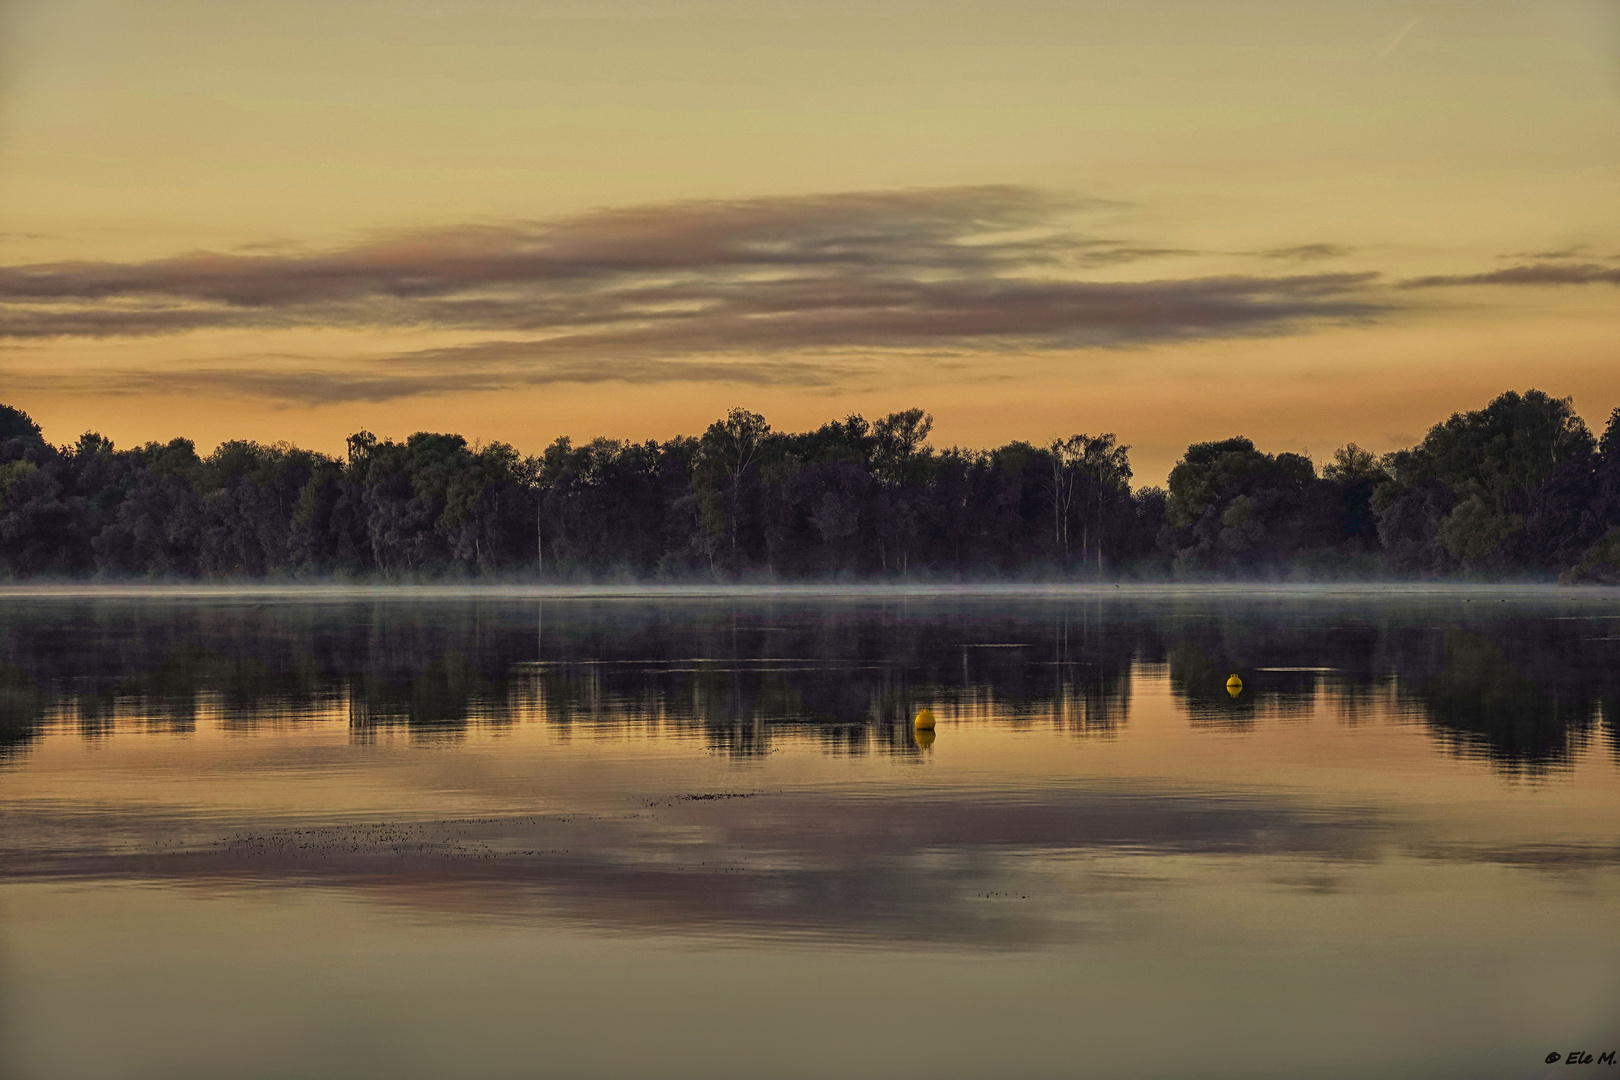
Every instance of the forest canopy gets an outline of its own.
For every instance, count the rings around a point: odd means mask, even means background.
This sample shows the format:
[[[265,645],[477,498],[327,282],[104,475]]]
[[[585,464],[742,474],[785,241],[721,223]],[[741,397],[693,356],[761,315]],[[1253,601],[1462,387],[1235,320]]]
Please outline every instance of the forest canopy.
[[[1168,488],[1133,488],[1129,449],[1111,433],[1007,444],[990,450],[933,447],[931,415],[915,407],[871,421],[855,414],[804,432],[778,432],[759,414],[735,407],[698,436],[643,442],[557,439],[536,456],[503,443],[472,445],[457,434],[418,432],[399,442],[356,431],[341,459],[283,443],[224,442],[205,457],[184,437],[122,450],[94,431],[56,447],[25,412],[0,404],[0,574],[13,580],[41,578],[408,579],[485,577],[560,580],[908,580],[1177,578],[1506,577],[1620,582],[1620,408],[1596,438],[1565,399],[1530,390],[1504,393],[1480,410],[1452,414],[1413,447],[1378,456],[1351,442],[1320,468],[1305,455],[1265,451],[1243,436],[1191,445],[1169,475]]]

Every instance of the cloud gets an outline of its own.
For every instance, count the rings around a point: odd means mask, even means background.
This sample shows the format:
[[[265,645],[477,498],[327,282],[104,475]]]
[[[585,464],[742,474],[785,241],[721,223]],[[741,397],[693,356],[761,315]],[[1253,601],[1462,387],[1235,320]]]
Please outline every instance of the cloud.
[[[1354,253],[1355,249],[1341,245],[1328,243],[1312,243],[1307,244],[1259,251],[1255,253],[1262,257],[1276,260],[1307,261],[1344,257]]]
[[[1521,252],[1496,256],[1500,259],[1560,260],[1578,258],[1591,258],[1591,246],[1587,244],[1579,244],[1561,249],[1536,252]]]
[[[304,359],[301,371],[236,357],[190,370],[123,373],[102,384],[148,393],[184,379],[199,387],[293,401],[378,400],[451,389],[490,389],[547,382],[619,379],[818,383],[856,368],[875,371],[897,355],[939,356],[1129,346],[1152,341],[1285,334],[1315,323],[1373,320],[1392,306],[1371,290],[1377,274],[1230,275],[1101,282],[1087,273],[1195,251],[1079,234],[1072,225],[1076,216],[1116,206],[1022,187],[992,186],[669,204],[605,210],[558,220],[417,231],[320,252],[273,247],[184,254],[140,263],[72,262],[0,266],[0,336],[16,341],[154,336],[227,329],[366,328],[460,332],[472,340],[463,345],[336,362]],[[1264,254],[1296,260],[1329,257],[1345,249],[1312,243]],[[34,382],[70,377],[37,372]]]
[[[236,364],[160,370],[20,373],[5,372],[5,383],[15,389],[90,392],[106,395],[198,394],[246,397],[310,406],[355,402],[380,402],[426,395],[495,391],[560,383],[598,383],[612,381],[719,383],[762,386],[787,384],[809,389],[847,383],[872,371],[871,366],[792,360],[765,365],[738,359],[617,360],[607,364],[591,359],[551,359],[524,364],[526,342],[493,342],[460,350],[426,350],[398,357],[344,362],[340,368],[250,359]]]
[[[1422,16],[1409,20],[1387,44],[1375,56],[1374,63],[1380,63],[1390,55],[1403,43],[1406,38],[1422,21]]]
[[[603,313],[601,298],[587,297],[567,311],[516,302],[476,301],[429,304],[433,326],[548,332],[541,338],[494,337],[472,343],[346,360],[340,368],[309,363],[257,362],[91,375],[12,373],[12,383],[63,388],[66,379],[106,392],[151,393],[204,390],[315,404],[357,400],[380,401],[431,393],[490,390],[555,383],[686,381],[817,387],[875,373],[905,359],[1133,345],[1151,341],[1280,333],[1309,321],[1370,319],[1385,305],[1353,295],[1376,276],[1362,273],[1259,278],[1241,276],[1123,283],[982,280],[900,281],[877,278],[662,286],[618,295]]]
[[[1210,253],[1193,249],[1157,247],[1113,240],[1087,240],[1076,243],[1076,249],[1067,260],[1071,265],[1088,267],[1116,265],[1155,258],[1203,256]]]
[[[196,253],[136,264],[75,262],[0,268],[0,302],[63,302],[116,299],[220,304],[249,309],[311,305],[324,308],[361,301],[407,301],[464,294],[474,290],[539,290],[548,296],[649,278],[782,273],[885,271],[979,273],[1052,262],[1064,245],[1052,239],[993,235],[1051,226],[1055,214],[1083,203],[1013,186],[973,188],[730,201],[702,201],[601,211],[555,222],[420,231],[326,253]]]
[[[1474,274],[1433,276],[1411,279],[1401,282],[1402,288],[1420,288],[1463,285],[1527,285],[1538,286],[1603,283],[1620,285],[1620,268],[1606,267],[1594,264],[1538,263],[1504,268],[1499,270]]]

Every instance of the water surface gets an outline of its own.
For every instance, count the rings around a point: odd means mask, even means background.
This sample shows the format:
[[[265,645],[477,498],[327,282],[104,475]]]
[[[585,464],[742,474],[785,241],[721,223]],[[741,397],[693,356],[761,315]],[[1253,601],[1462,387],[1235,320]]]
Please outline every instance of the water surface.
[[[1548,1051],[1620,1046],[1620,596],[1603,590],[1382,590],[1246,592],[1242,590],[544,597],[494,593],[10,594],[0,598],[0,1076],[11,1077],[1536,1076]],[[909,723],[923,705],[940,718],[932,740]]]

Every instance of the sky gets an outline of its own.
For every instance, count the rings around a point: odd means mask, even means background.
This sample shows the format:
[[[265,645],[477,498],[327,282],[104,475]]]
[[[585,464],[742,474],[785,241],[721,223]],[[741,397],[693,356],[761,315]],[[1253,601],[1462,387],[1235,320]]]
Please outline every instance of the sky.
[[[1108,430],[1130,445],[1139,483],[1159,482],[1189,442],[1239,435],[1323,461],[1348,440],[1381,452],[1413,443],[1434,423],[1512,388],[1568,396],[1596,431],[1620,402],[1620,5],[1608,0],[1437,2],[924,0],[0,0],[0,401],[29,411],[58,444],[95,429],[123,446],[186,435],[205,450],[230,437],[340,451],[349,432],[454,431],[536,452],[558,436],[656,439],[695,433],[737,404],[790,431],[919,405],[935,415],[934,444],[976,447]]]

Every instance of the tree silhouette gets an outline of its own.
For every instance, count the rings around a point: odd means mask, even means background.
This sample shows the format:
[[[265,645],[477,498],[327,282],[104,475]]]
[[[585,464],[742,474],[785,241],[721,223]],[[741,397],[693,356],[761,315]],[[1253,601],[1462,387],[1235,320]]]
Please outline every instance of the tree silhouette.
[[[0,576],[197,576],[229,578],[556,576],[574,580],[919,575],[942,580],[1040,575],[1510,574],[1608,574],[1612,531],[1620,527],[1620,409],[1595,441],[1566,401],[1533,391],[1503,394],[1476,412],[1453,414],[1413,447],[1380,457],[1350,442],[1320,472],[1301,454],[1267,452],[1243,436],[1191,445],[1170,474],[1168,489],[1133,489],[1129,450],[1112,435],[1071,434],[1038,446],[1019,439],[988,450],[930,447],[933,417],[917,407],[870,422],[856,414],[801,432],[776,432],[762,415],[735,407],[696,437],[641,442],[560,437],[534,457],[501,442],[473,445],[454,433],[418,432],[401,441],[355,431],[340,459],[281,443],[228,440],[203,457],[186,438],[121,450],[93,431],[60,448],[47,443],[23,412],[0,409]]]

